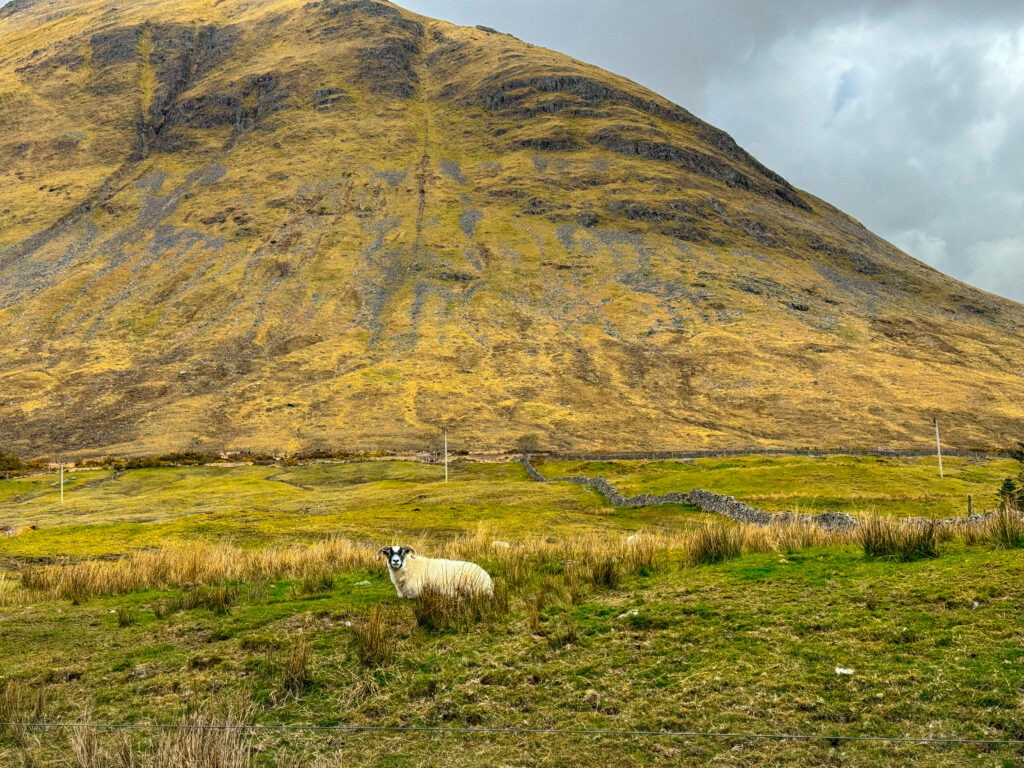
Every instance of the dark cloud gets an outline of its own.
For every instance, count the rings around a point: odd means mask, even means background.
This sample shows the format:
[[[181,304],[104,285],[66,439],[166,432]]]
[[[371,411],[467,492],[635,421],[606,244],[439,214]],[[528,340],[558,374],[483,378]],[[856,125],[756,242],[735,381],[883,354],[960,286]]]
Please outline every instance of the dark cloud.
[[[621,73],[665,95],[729,132],[754,155],[799,186],[835,204],[915,256],[964,281],[1024,301],[1024,141],[1024,12],[1020,0],[980,2],[805,0],[769,4],[760,0],[518,0],[513,3],[471,0],[399,0],[409,10],[463,24],[482,23]]]

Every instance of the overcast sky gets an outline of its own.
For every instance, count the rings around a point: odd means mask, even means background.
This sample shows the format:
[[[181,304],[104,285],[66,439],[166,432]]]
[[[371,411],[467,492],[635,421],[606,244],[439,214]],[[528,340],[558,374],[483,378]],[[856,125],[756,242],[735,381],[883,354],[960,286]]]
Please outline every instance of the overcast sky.
[[[1024,302],[1024,0],[784,0],[397,0],[407,9],[461,24],[483,24],[612,70],[644,84],[726,131],[757,158],[800,187],[836,205],[912,255],[966,282]]]

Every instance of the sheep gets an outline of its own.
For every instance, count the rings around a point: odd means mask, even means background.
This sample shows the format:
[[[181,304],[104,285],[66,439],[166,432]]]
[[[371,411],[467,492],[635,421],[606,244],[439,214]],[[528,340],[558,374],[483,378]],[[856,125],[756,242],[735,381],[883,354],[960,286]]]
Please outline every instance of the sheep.
[[[490,576],[479,565],[470,562],[420,557],[412,547],[396,545],[380,549],[377,557],[386,559],[391,580],[400,598],[417,599],[426,586],[456,596],[476,595],[493,596],[493,583]]]
[[[508,542],[503,540],[495,540],[491,542],[490,547],[493,549],[499,549],[506,550],[511,549],[512,545]]]

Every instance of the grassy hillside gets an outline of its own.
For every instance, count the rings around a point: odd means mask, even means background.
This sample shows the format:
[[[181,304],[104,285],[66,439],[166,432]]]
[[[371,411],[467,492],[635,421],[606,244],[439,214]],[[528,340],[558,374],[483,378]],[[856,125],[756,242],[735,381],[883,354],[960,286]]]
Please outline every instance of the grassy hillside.
[[[952,446],[1002,446],[1022,431],[1024,412],[1014,392],[1024,360],[1021,306],[962,285],[910,259],[831,206],[789,185],[713,127],[626,79],[502,34],[429,20],[375,0],[143,2],[15,0],[0,10],[0,329],[0,441],[23,455],[162,454],[185,449],[295,452],[320,448],[419,448],[447,424],[457,448],[504,448],[521,432],[540,432],[547,447],[602,449],[910,445],[928,440],[932,416],[940,416]]]

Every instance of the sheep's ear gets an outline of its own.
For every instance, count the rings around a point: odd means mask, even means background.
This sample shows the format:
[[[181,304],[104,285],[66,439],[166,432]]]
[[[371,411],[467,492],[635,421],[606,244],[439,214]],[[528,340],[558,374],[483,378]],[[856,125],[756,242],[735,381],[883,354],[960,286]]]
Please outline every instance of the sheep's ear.
[[[384,558],[389,556],[390,552],[390,547],[384,547],[378,551],[377,555],[378,559]]]
[[[414,557],[418,556],[416,552],[413,547],[402,546],[402,551],[404,555],[411,555]]]

